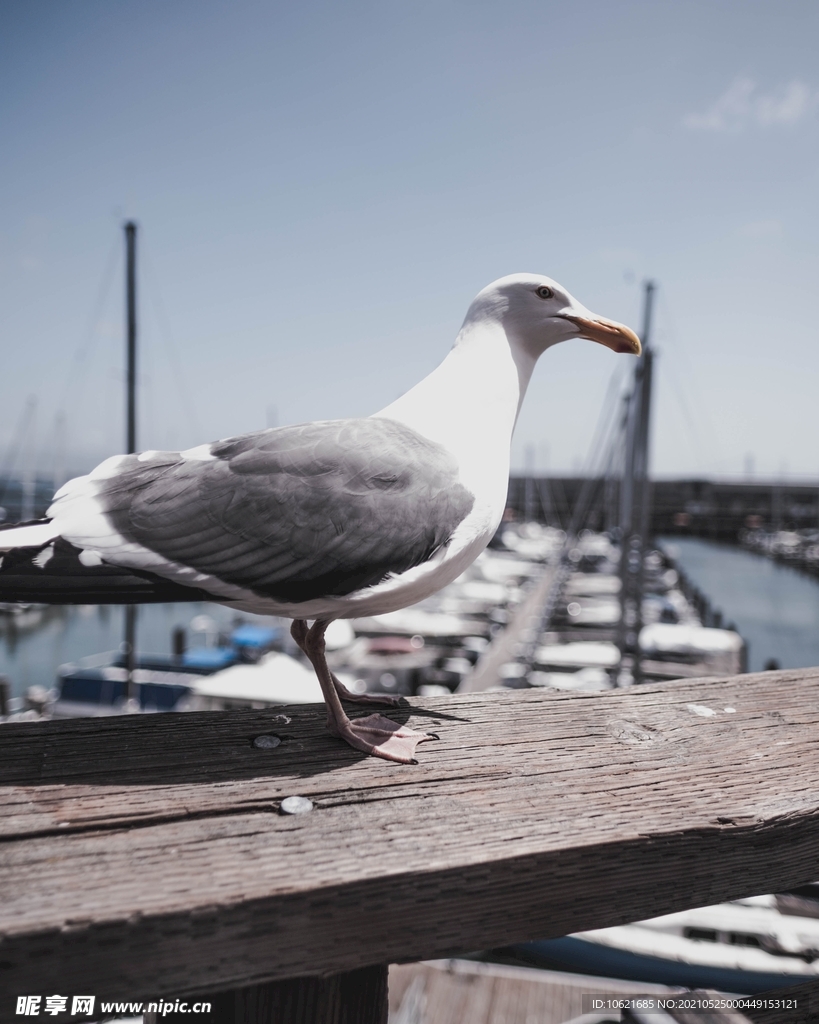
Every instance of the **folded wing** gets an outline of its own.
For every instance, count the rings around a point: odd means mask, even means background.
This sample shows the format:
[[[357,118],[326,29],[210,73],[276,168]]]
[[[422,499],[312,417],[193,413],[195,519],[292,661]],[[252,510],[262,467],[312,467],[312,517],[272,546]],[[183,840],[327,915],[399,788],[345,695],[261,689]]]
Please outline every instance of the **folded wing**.
[[[210,460],[188,460],[176,453],[156,453],[150,458],[130,456],[122,460],[113,476],[99,481],[97,497],[109,522],[126,541],[142,546],[174,563],[276,600],[294,602],[352,593],[427,561],[446,544],[473,506],[473,496],[458,481],[458,468],[450,452],[401,424],[381,418],[317,422],[247,434],[212,444]]]

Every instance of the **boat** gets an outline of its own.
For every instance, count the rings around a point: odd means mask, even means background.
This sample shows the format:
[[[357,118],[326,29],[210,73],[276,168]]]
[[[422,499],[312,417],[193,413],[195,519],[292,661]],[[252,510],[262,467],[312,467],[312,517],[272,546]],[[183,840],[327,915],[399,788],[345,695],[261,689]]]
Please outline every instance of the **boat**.
[[[589,931],[562,937],[518,944],[503,949],[504,956],[532,966],[621,979],[637,982],[710,989],[739,994],[753,994],[819,978],[819,885],[809,885],[785,894],[760,896],[671,914],[627,925]]]
[[[262,708],[274,705],[289,704],[323,703],[324,699],[319,682],[312,668],[281,651],[269,651],[253,664],[237,664],[216,673],[194,680],[180,710],[190,711],[211,710],[230,710],[242,708]],[[348,679],[342,675],[341,682],[348,683]]]
[[[190,710],[196,705],[195,698],[205,677],[218,677],[231,668],[252,668],[263,660],[281,640],[282,629],[243,622],[234,628],[226,643],[193,647],[170,655],[140,654],[133,669],[129,670],[124,653],[110,652],[90,656],[59,667],[55,691],[43,711],[56,718],[117,715],[127,710],[145,713]],[[134,695],[132,705],[128,705],[129,671],[131,672]],[[216,690],[208,693],[212,704]],[[201,617],[192,624],[202,627]],[[266,666],[264,675],[270,675],[270,666]],[[272,697],[269,703],[280,703]]]

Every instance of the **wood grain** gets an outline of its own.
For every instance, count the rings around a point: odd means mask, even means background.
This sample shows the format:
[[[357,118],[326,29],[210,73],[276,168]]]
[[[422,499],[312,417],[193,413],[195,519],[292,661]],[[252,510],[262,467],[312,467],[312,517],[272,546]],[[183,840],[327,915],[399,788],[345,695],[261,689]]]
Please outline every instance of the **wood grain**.
[[[818,669],[647,686],[597,695],[526,690],[418,700],[390,716],[439,733],[442,740],[419,747],[420,765],[403,766],[363,757],[325,734],[322,709],[311,707],[3,725],[0,733],[0,1013],[8,1013],[11,994],[66,990],[122,998],[204,992],[389,962],[417,960],[625,922],[713,902],[784,889],[819,877]],[[309,795],[316,807],[311,813],[287,817],[277,810],[284,796]],[[261,733],[280,735],[281,745],[259,750],[251,741]]]
[[[744,1014],[755,1024],[819,1024],[819,980],[806,982],[783,989],[760,993],[760,1000],[766,1000],[774,1004],[763,1008],[748,1008]],[[781,999],[795,1000],[798,1004],[798,1009],[776,1007],[775,1002]]]

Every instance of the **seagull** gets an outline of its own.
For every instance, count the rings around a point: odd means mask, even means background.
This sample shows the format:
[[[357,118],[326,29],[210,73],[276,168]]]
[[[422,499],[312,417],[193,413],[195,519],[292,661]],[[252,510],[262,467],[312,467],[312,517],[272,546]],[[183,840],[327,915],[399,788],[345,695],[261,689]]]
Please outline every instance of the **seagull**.
[[[314,668],[327,705],[329,731],[359,751],[400,763],[414,763],[417,744],[438,737],[397,724],[382,713],[350,718],[341,701],[396,705],[402,698],[349,692],[330,671],[325,656],[324,633],[334,619],[387,613],[418,602],[454,581],[482,552],[500,525],[506,502],[512,433],[536,360],[551,346],[577,337],[597,342],[618,353],[640,355],[640,340],[630,328],[590,312],[553,279],[535,274],[514,274],[490,283],[473,299],[452,349],[436,369],[399,399],[369,417],[311,422],[248,433],[181,451],[151,451],[108,458],[87,475],[72,479],[58,490],[44,520],[0,528],[0,600],[15,600],[14,583],[41,572],[46,593],[37,600],[76,600],[131,603],[140,587],[151,590],[148,599],[211,600],[245,611],[292,618],[292,636]]]

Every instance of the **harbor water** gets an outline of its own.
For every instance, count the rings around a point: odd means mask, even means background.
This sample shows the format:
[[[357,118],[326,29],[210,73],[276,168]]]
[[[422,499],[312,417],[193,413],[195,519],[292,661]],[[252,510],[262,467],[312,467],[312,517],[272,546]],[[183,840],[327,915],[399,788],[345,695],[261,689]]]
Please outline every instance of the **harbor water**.
[[[119,649],[124,636],[124,606],[34,606],[14,615],[0,613],[0,674],[10,679],[12,696],[21,696],[33,685],[49,688],[56,684],[58,666],[87,656]],[[185,628],[189,642],[203,645],[214,641],[218,632],[228,632],[238,621],[257,621],[258,617],[247,615],[237,616],[236,612],[220,605],[205,603],[144,605],[139,608],[137,647],[142,654],[171,654],[171,635],[175,627]],[[191,624],[208,628],[192,633]]]
[[[707,595],[713,607],[721,609],[726,620],[733,622],[748,645],[748,671],[762,671],[772,659],[782,668],[819,666],[819,580],[761,555],[728,545],[699,539],[673,537],[664,539],[661,545],[696,586]]]

